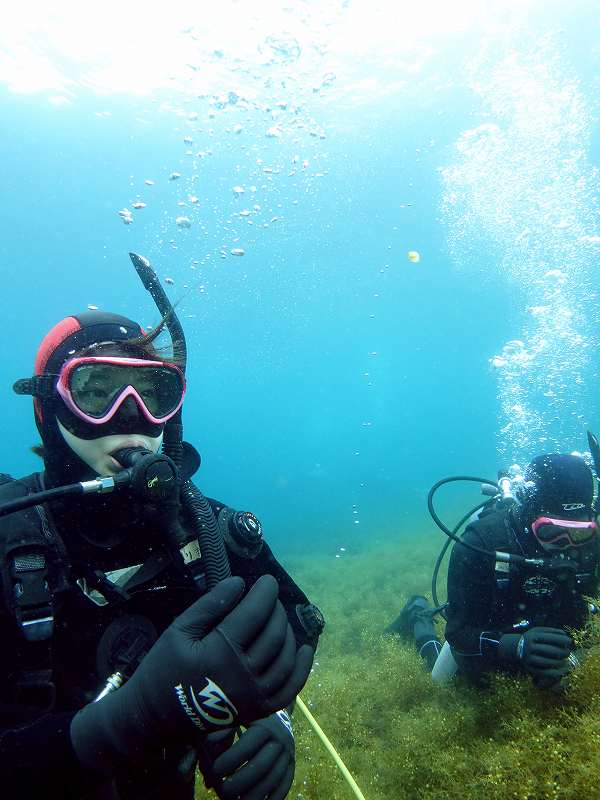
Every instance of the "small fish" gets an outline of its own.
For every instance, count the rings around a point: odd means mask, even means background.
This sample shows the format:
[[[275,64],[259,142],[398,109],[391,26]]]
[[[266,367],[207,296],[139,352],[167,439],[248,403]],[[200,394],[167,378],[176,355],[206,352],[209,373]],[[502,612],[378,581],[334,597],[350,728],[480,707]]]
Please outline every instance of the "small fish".
[[[188,216],[180,216],[175,219],[176,223],[179,228],[190,228],[192,223]]]
[[[164,280],[164,282],[170,285],[173,285],[175,282],[173,278],[169,277],[165,277]]]
[[[146,207],[146,203],[141,201],[137,201],[132,203],[132,207],[135,209],[142,209]]]
[[[99,309],[100,308],[96,305],[92,304],[88,304],[87,308],[92,311],[95,311]]]
[[[242,256],[245,254],[245,250],[242,248],[234,248],[230,250],[231,255],[238,256]]]
[[[172,181],[179,179],[181,177],[181,173],[177,172],[172,172],[169,176],[169,180]]]
[[[151,186],[155,184],[155,181],[154,181],[150,179],[146,179],[144,182],[146,185]]]

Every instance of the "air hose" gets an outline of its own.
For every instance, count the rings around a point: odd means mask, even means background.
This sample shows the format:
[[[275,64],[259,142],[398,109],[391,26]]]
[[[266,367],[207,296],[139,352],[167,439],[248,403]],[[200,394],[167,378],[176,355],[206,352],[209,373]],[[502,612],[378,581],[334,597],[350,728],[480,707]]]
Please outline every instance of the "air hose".
[[[432,577],[432,598],[435,607],[441,607],[437,595],[437,580],[439,572],[444,556],[453,540],[448,537],[445,542],[435,564]],[[453,528],[452,533],[457,535],[464,523],[468,521],[473,514],[495,502],[493,497],[479,503],[468,511]],[[440,612],[442,617],[446,620],[446,615],[443,609]]]
[[[562,575],[572,577],[576,574],[576,566],[571,560],[563,558],[552,559],[544,558],[532,558],[501,551],[490,551],[472,544],[457,535],[461,527],[471,515],[481,508],[487,507],[491,503],[497,502],[507,507],[518,503],[513,494],[513,479],[501,472],[498,483],[483,478],[468,476],[453,476],[438,481],[429,491],[427,502],[429,511],[436,525],[449,537],[446,545],[453,541],[470,550],[498,562],[520,567],[533,573],[540,573],[548,575]],[[457,481],[475,482],[482,485],[482,492],[493,495],[490,499],[479,504],[464,515],[452,531],[445,525],[436,512],[433,503],[434,494],[441,486]],[[434,601],[438,606],[436,587],[438,571],[447,547],[442,548],[435,566],[432,582],[432,594]],[[588,432],[588,438],[593,457],[595,453],[600,466],[600,445],[592,434]],[[434,609],[441,612],[444,606]]]

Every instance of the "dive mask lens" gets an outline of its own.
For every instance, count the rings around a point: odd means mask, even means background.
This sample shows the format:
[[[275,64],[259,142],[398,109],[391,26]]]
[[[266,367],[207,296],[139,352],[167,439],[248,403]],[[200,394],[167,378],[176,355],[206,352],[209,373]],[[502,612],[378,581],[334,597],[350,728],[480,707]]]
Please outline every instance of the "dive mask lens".
[[[593,520],[578,521],[574,520],[565,520],[546,517],[541,517],[532,522],[532,530],[539,543],[543,546],[550,546],[556,549],[581,546],[592,540],[597,535],[597,523]]]
[[[185,392],[185,381],[182,371],[175,365],[138,359],[107,357],[91,357],[71,360],[65,364],[59,378],[57,390],[70,409],[82,418],[94,424],[103,424],[112,418],[127,397],[132,396],[147,419],[154,423],[163,423],[173,416],[181,406]]]

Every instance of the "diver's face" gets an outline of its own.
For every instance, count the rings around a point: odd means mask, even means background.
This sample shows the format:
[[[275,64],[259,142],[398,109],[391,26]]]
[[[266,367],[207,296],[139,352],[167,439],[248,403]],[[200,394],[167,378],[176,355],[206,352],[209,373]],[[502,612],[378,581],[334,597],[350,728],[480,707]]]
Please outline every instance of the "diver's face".
[[[158,452],[162,443],[163,433],[155,437],[133,432],[108,435],[99,437],[95,439],[83,439],[76,436],[64,427],[57,418],[57,424],[62,436],[70,449],[100,477],[114,476],[123,470],[122,465],[114,458],[113,453],[125,447],[141,447],[152,452]]]
[[[141,447],[152,452],[157,452],[162,444],[164,425],[150,422],[142,413],[134,397],[128,396],[118,407],[115,414],[105,424],[93,425],[76,415],[61,401],[56,404],[56,422],[61,435],[71,450],[99,477],[114,476],[124,469],[112,454],[125,447]],[[102,349],[102,355],[106,355],[123,357],[123,353],[116,347]],[[95,391],[103,387],[93,386]]]

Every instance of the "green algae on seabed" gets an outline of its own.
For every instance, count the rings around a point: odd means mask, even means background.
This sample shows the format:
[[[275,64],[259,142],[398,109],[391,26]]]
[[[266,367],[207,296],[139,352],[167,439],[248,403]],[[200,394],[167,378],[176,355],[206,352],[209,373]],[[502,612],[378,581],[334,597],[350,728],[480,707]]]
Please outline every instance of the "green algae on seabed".
[[[340,754],[368,800],[561,800],[600,797],[600,648],[592,646],[589,657],[570,680],[564,696],[538,690],[527,680],[495,675],[488,690],[480,690],[453,682],[445,687],[435,687],[412,646],[380,634],[412,592],[430,595],[431,568],[442,542],[433,533],[380,546],[335,560],[332,555],[285,563],[292,575],[324,612],[328,623],[319,647],[314,671],[301,695]],[[288,796],[294,800],[352,800],[353,796],[332,760],[298,711],[293,717],[297,744],[296,780]],[[593,642],[600,642],[600,623],[593,621],[590,634]],[[440,576],[440,598],[444,598],[445,578]]]

